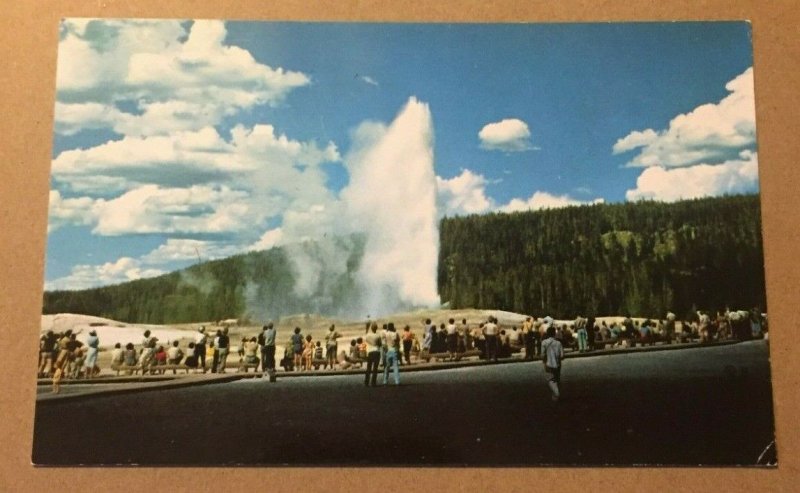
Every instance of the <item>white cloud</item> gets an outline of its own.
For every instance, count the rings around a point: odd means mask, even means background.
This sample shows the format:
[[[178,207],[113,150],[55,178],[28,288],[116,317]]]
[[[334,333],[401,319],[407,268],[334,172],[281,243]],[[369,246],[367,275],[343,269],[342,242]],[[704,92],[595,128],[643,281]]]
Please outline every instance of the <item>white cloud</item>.
[[[531,210],[551,209],[582,205],[602,203],[605,201],[601,198],[596,198],[590,201],[584,201],[578,200],[567,195],[554,195],[547,192],[539,191],[535,191],[531,197],[525,200],[517,198],[513,199],[507,204],[498,208],[498,211],[507,213]]]
[[[490,182],[482,175],[477,174],[467,169],[463,169],[461,174],[455,177],[446,179],[436,176],[437,190],[437,207],[440,215],[452,215],[482,213],[491,209],[494,205],[492,200],[486,196],[485,186]]]
[[[241,252],[242,249],[237,245],[219,241],[212,241],[177,238],[170,238],[163,244],[140,258],[141,262],[153,265],[168,264],[173,262],[192,261],[206,261],[231,256]]]
[[[175,186],[209,182],[240,181],[245,184],[252,183],[253,175],[268,173],[272,178],[272,187],[285,191],[295,186],[291,179],[304,174],[308,180],[314,172],[297,168],[316,166],[324,162],[336,162],[341,158],[335,145],[329,142],[325,148],[320,148],[313,142],[301,142],[290,139],[284,135],[276,135],[272,125],[256,125],[250,128],[239,126],[232,129],[230,142],[223,139],[212,126],[195,131],[175,132],[169,136],[126,137],[87,149],[75,149],[62,152],[52,162],[52,173],[55,180],[77,191],[103,193],[118,192],[145,184],[155,184]],[[320,174],[315,181],[325,178]]]
[[[726,88],[730,93],[717,104],[712,103],[701,105],[688,113],[679,115],[670,121],[668,129],[657,132],[651,129],[633,132],[614,143],[613,150],[615,154],[640,149],[639,153],[629,161],[628,166],[641,167],[655,166],[666,167],[690,166],[699,163],[718,164],[735,158],[742,150],[749,149],[753,150],[756,142],[753,79],[752,67],[748,69],[727,84]]]
[[[220,233],[237,232],[252,226],[245,220],[253,215],[261,215],[262,211],[254,211],[246,200],[248,196],[247,192],[224,187],[194,186],[187,188],[162,188],[155,185],[144,185],[111,200],[98,199],[92,208],[97,220],[93,233],[106,236],[155,233],[176,234]]]
[[[679,200],[721,195],[753,192],[758,190],[758,165],[757,152],[743,151],[738,159],[727,161],[721,164],[700,164],[688,167],[668,169],[661,167],[651,167],[644,170],[637,180],[636,188],[626,191],[626,200],[654,200],[671,202]]]
[[[530,140],[531,134],[527,124],[523,121],[518,119],[505,119],[501,121],[487,124],[480,131],[478,135],[481,142],[481,148],[489,150],[498,150],[506,152],[515,152],[531,150],[535,149]]]
[[[260,64],[247,50],[225,44],[226,30],[223,22],[202,20],[189,23],[161,20],[66,20],[62,27],[57,70],[56,132],[71,134],[83,129],[108,127],[126,135],[150,135],[179,130],[192,130],[219,123],[223,117],[263,104],[275,105],[281,103],[291,90],[310,84],[310,79],[304,74]],[[135,107],[135,111],[119,109],[119,103]]]
[[[283,233],[282,228],[278,227],[267,231],[260,237],[258,241],[251,245],[248,249],[257,251],[262,250],[267,250],[280,245],[283,237]]]
[[[45,290],[71,289],[84,289],[104,285],[120,283],[147,277],[154,277],[165,273],[162,270],[142,267],[141,261],[128,257],[123,257],[114,262],[108,262],[101,265],[91,265],[83,264],[74,266],[69,275],[46,283]]]
[[[359,79],[364,82],[370,85],[372,85],[378,87],[379,83],[373,78],[369,76],[363,76],[359,77]]]
[[[89,197],[71,198],[65,198],[56,190],[51,190],[49,196],[49,215],[48,232],[54,231],[63,225],[67,224],[82,225],[88,225],[92,223],[94,218],[93,209],[95,201]]]
[[[657,140],[658,135],[653,129],[647,129],[643,131],[633,131],[625,137],[618,140],[613,147],[613,154],[620,154],[637,148],[646,146]]]

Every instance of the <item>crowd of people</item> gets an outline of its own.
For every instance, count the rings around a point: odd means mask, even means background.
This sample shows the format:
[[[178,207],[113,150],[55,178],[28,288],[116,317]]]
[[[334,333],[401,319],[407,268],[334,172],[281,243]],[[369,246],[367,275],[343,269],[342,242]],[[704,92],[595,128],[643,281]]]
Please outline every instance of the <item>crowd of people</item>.
[[[388,383],[390,371],[399,385],[399,366],[412,364],[412,360],[448,359],[456,360],[469,355],[493,362],[520,352],[526,360],[538,359],[554,361],[546,352],[553,343],[546,340],[558,341],[559,348],[582,352],[594,351],[608,347],[632,347],[657,343],[706,342],[767,337],[768,330],[766,317],[757,309],[747,311],[720,311],[713,316],[702,310],[680,322],[673,313],[667,313],[664,319],[636,321],[627,316],[610,323],[580,316],[571,322],[556,321],[549,317],[526,317],[519,327],[515,325],[502,327],[495,316],[471,325],[465,318],[458,322],[452,318],[438,325],[427,319],[421,322],[421,340],[408,324],[398,331],[392,321],[381,325],[372,320],[366,323],[364,336],[352,338],[346,347],[339,349],[341,335],[332,324],[323,337],[317,340],[297,327],[290,333],[280,365],[286,371],[342,370],[365,366],[365,385],[376,385],[378,367],[383,367],[383,382]],[[135,369],[153,373],[163,373],[180,365],[203,372],[226,373],[232,343],[226,326],[211,334],[201,325],[184,351],[177,340],[163,346],[147,329],[139,346],[117,343],[111,352],[111,366],[129,374]],[[99,339],[95,330],[90,331],[85,343],[76,340],[79,332],[68,330],[62,333],[47,332],[40,339],[39,377],[53,378],[53,391],[58,393],[61,380],[65,378],[93,378],[101,372],[97,362]],[[238,348],[239,369],[250,368],[274,375],[277,329],[269,322],[257,336],[243,337]]]

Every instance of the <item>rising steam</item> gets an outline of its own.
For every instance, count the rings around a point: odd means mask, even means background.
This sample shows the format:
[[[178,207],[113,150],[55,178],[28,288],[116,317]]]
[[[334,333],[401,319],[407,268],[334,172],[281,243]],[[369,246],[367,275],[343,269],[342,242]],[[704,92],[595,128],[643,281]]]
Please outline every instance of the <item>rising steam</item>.
[[[356,146],[346,160],[350,176],[350,184],[340,195],[346,205],[347,217],[355,230],[366,234],[365,252],[357,278],[364,288],[363,307],[366,313],[383,314],[412,306],[430,306],[438,303],[436,280],[438,252],[438,235],[436,205],[436,181],[433,166],[433,130],[431,114],[427,105],[411,98],[388,128],[374,124],[364,124],[356,133]]]
[[[331,198],[304,211],[287,213],[284,217],[282,247],[294,274],[294,294],[300,305],[276,307],[266,292],[266,285],[249,285],[246,293],[248,312],[260,318],[273,318],[290,313],[316,313],[361,319],[368,315],[377,316],[412,308],[439,304],[436,282],[439,240],[436,204],[436,179],[433,166],[433,126],[428,105],[411,98],[389,125],[371,122],[360,125],[354,132],[352,149],[344,159],[350,182],[337,198]]]

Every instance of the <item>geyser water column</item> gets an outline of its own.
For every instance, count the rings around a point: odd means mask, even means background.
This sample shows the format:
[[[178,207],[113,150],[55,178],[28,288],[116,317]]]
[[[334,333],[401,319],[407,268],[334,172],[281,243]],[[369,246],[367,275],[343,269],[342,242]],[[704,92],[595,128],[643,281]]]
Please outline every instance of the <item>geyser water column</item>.
[[[436,185],[433,164],[433,128],[431,115],[428,105],[411,98],[388,127],[378,124],[364,124],[356,131],[354,148],[346,160],[350,175],[350,183],[340,196],[346,204],[348,222],[354,230],[366,233],[365,251],[358,277],[364,291],[363,304],[364,313],[376,316],[415,306],[433,306],[439,303],[436,282],[438,254],[438,229],[436,205]]]

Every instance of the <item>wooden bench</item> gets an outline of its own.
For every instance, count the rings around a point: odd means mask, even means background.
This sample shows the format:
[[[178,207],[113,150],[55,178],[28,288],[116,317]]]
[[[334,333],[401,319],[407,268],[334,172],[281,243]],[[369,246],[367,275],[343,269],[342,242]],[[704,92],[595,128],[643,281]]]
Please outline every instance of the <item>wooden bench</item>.
[[[607,345],[611,345],[612,347],[623,340],[619,338],[609,338],[607,339],[602,339],[594,341],[593,347],[600,350],[605,349]]]
[[[241,372],[248,373],[249,369],[253,368],[256,373],[258,368],[260,364],[261,363],[246,363],[243,361],[239,363],[237,368],[237,372]]]
[[[432,358],[438,362],[447,361],[458,361],[464,358],[481,355],[481,351],[477,349],[471,349],[463,352],[452,354],[448,352],[440,353],[430,353],[427,351],[421,351],[419,354],[418,359],[429,363]]]
[[[168,370],[173,370],[174,373],[178,370],[183,370],[188,374],[189,370],[198,370],[198,368],[191,368],[183,364],[176,365],[172,364],[162,365],[158,365],[154,364],[150,365],[144,369],[139,365],[124,365],[112,364],[111,367],[112,371],[116,371],[118,377],[121,371],[128,371],[134,374],[138,374],[141,370],[143,375],[149,372],[152,374],[156,373],[161,374]]]

